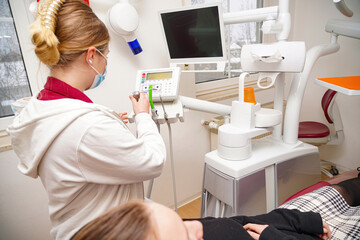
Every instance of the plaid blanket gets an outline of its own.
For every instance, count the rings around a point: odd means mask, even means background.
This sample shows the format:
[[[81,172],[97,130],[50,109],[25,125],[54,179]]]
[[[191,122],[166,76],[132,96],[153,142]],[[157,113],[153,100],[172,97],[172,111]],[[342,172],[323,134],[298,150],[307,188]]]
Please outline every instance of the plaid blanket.
[[[325,222],[327,222],[330,228],[332,234],[331,239],[341,240],[348,239],[360,239],[360,206],[354,207],[349,206],[340,194],[340,193],[330,186],[326,186],[306,194],[289,201],[278,207],[280,208],[297,209],[304,212],[307,211],[311,211],[319,213]]]

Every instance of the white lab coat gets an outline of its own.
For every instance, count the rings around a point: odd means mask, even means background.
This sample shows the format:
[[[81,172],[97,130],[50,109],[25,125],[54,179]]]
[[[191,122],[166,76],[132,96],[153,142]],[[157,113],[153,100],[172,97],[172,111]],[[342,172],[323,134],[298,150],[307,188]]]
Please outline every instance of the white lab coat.
[[[14,150],[20,159],[18,169],[24,174],[35,178],[39,175],[48,194],[49,200],[49,211],[52,224],[51,236],[56,239],[69,239],[81,227],[107,210],[121,203],[131,199],[144,197],[142,181],[151,179],[160,175],[166,158],[165,144],[149,114],[145,113],[138,114],[135,119],[137,128],[137,138],[131,133],[116,113],[102,106],[73,99],[62,99],[47,101],[42,101],[32,98],[28,104],[14,120],[13,124],[8,127],[8,131],[11,137]]]

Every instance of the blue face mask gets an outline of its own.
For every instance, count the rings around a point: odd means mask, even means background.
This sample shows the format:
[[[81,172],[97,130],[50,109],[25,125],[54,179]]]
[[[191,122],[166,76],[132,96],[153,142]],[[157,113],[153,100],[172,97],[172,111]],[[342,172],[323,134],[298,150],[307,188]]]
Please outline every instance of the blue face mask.
[[[89,66],[98,74],[96,75],[95,76],[93,82],[89,89],[92,89],[97,87],[98,86],[105,80],[107,71],[107,58],[97,49],[96,49],[99,54],[103,56],[106,60],[106,64],[105,69],[103,74],[100,74],[100,72],[96,70],[93,66],[89,64]],[[90,62],[91,64],[91,61]]]

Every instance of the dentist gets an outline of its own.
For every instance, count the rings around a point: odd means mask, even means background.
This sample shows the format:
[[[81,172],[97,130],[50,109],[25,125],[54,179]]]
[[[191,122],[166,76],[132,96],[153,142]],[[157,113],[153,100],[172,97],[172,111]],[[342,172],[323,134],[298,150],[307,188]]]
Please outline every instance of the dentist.
[[[123,121],[126,117],[98,104],[94,103],[85,95],[84,91],[98,86],[106,78],[106,72],[109,37],[108,30],[92,11],[90,7],[82,0],[46,0],[40,9],[38,19],[30,26],[32,41],[35,46],[35,52],[40,61],[50,68],[50,75],[42,91],[31,99],[27,105],[8,128],[14,150],[19,158],[18,168],[23,174],[35,178],[39,177],[48,194],[49,202],[49,212],[52,225],[51,236],[55,239],[68,239],[85,224],[99,216],[105,211],[131,199],[144,199],[143,181],[157,177],[161,174],[166,155],[164,142],[149,114],[149,105],[148,96],[142,92],[138,101],[130,96],[135,115],[137,138],[132,134]]]

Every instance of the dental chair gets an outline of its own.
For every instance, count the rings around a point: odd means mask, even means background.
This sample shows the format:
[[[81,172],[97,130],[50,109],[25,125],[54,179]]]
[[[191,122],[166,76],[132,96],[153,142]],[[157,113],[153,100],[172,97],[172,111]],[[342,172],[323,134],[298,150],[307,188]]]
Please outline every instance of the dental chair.
[[[318,146],[326,144],[329,145],[338,145],[342,143],[344,139],[343,127],[341,118],[338,107],[334,100],[337,92],[329,89],[325,93],[322,98],[321,105],[328,123],[333,125],[335,129],[336,133],[334,136],[330,136],[330,130],[328,126],[324,124],[319,122],[309,121],[304,121],[299,123],[299,127],[298,136],[299,140],[306,142],[310,144]]]
[[[327,145],[338,145],[342,143],[344,139],[344,135],[342,122],[339,110],[337,105],[335,102],[336,91],[330,89],[325,92],[322,98],[321,103],[322,108],[326,119],[328,123],[333,125],[335,130],[335,135],[330,135],[330,130],[328,126],[323,123],[312,121],[305,121],[299,122],[299,127],[298,136],[299,140],[316,146]],[[338,170],[333,166],[331,166],[330,173],[332,175],[329,175],[329,172],[323,168],[320,170],[325,174],[329,176],[334,175],[338,175]]]

